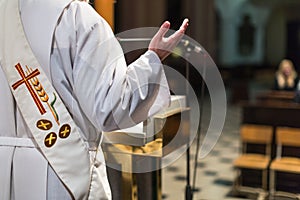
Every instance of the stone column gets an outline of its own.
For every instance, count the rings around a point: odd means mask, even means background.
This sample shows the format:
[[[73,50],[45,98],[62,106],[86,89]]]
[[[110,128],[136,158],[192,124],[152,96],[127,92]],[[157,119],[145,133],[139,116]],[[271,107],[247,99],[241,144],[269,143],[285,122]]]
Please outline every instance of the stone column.
[[[238,14],[241,7],[247,0],[238,0],[240,1],[232,0],[215,0],[215,4],[217,9],[218,9],[220,17],[220,41],[219,62],[224,66],[231,66],[235,65],[236,61],[237,47],[237,33],[236,28],[238,20],[239,15]]]

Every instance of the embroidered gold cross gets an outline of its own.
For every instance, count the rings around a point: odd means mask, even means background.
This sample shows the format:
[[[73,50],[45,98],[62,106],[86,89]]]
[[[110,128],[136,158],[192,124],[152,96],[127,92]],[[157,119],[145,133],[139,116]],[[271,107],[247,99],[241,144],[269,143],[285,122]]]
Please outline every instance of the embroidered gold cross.
[[[65,124],[60,128],[59,133],[59,137],[62,138],[66,138],[70,135],[71,131],[71,129],[70,125],[66,124]]]
[[[52,132],[50,133],[45,137],[45,141],[44,142],[46,147],[50,147],[54,145],[57,139],[57,137],[55,133]]]
[[[40,120],[37,122],[37,126],[38,128],[43,130],[47,130],[51,129],[52,125],[52,123],[48,120]]]
[[[22,78],[22,79],[13,84],[12,87],[15,91],[20,85],[22,85],[24,82],[26,86],[40,112],[42,115],[47,112],[46,111],[38,97],[34,91],[34,90],[29,82],[30,80],[31,79],[40,74],[39,70],[37,69],[33,71],[29,74],[26,76],[19,62],[17,65],[15,65],[16,68]]]

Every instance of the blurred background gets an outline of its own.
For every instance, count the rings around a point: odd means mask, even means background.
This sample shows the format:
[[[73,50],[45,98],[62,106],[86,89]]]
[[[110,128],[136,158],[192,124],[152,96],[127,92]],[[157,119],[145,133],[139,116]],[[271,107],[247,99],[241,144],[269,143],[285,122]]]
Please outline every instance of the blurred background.
[[[227,199],[264,199],[260,196],[243,195],[233,192],[235,182],[239,176],[236,172],[238,167],[234,165],[234,161],[242,152],[242,143],[240,139],[240,129],[243,124],[248,123],[271,125],[273,129],[272,148],[272,159],[275,158],[276,150],[275,134],[277,125],[283,126],[300,127],[297,119],[300,113],[299,105],[294,104],[294,93],[270,93],[274,88],[275,75],[280,63],[283,59],[291,60],[297,73],[300,69],[300,0],[114,0],[96,0],[90,2],[111,25],[116,34],[130,29],[144,27],[159,27],[165,19],[171,22],[171,28],[175,30],[181,25],[183,19],[187,17],[190,21],[190,25],[186,34],[203,46],[213,59],[217,66],[224,82],[227,98],[227,116],[222,134],[217,144],[213,150],[207,157],[191,162],[193,166],[196,161],[198,171],[196,184],[194,190],[194,199],[222,200]],[[179,160],[162,170],[161,189],[162,199],[185,199],[186,159],[183,155]],[[292,193],[300,193],[300,176],[289,175],[276,181],[282,181],[283,189],[289,188]],[[210,99],[206,91],[203,107],[203,118],[201,126],[202,130],[206,130],[210,119]],[[185,75],[185,61],[180,58],[171,55],[165,62]],[[243,179],[251,178],[246,182],[255,187],[261,184],[260,180],[262,175],[255,172],[245,170]],[[189,75],[189,79],[199,98],[201,93],[200,75],[192,71]],[[193,142],[191,149],[191,157],[195,156],[196,146]],[[129,62],[135,59],[135,55],[126,56]],[[268,184],[265,191],[269,192],[269,177],[265,180]],[[260,100],[259,105],[248,103]],[[147,195],[137,199],[148,199]],[[109,1],[114,3],[105,6]],[[296,172],[300,175],[300,169]],[[286,199],[280,197],[276,199]]]
[[[217,65],[227,86],[231,101],[235,102],[241,99],[245,99],[250,98],[251,92],[248,87],[249,79],[256,80],[267,87],[272,87],[274,74],[281,60],[285,58],[291,59],[294,63],[296,70],[299,70],[300,64],[299,49],[300,51],[300,13],[299,15],[300,4],[300,0],[150,0],[115,0],[113,4],[113,14],[107,18],[116,34],[126,30],[143,27],[159,27],[163,21],[168,20],[171,22],[171,28],[175,30],[179,27],[183,19],[187,16],[190,20],[190,25],[186,34],[194,39],[206,49]],[[93,5],[95,1],[90,1]]]

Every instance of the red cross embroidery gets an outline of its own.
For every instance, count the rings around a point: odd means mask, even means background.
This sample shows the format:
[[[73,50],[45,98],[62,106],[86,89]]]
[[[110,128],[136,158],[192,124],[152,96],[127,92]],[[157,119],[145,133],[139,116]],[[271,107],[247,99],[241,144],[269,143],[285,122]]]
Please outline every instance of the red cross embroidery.
[[[39,70],[37,69],[36,69],[26,76],[19,62],[17,65],[15,65],[16,68],[22,78],[22,79],[13,84],[12,87],[15,90],[21,85],[24,83],[29,91],[33,99],[41,114],[43,115],[46,111],[34,90],[31,85],[30,86],[29,80],[40,74]]]

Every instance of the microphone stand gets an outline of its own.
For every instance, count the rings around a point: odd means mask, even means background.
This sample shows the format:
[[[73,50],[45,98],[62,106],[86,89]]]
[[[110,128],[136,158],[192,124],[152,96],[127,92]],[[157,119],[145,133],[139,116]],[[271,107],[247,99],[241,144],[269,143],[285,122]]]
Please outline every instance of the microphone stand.
[[[200,112],[199,127],[197,133],[197,139],[196,150],[194,168],[193,180],[193,184],[191,187],[190,182],[190,152],[190,144],[189,146],[190,141],[188,140],[187,144],[186,159],[186,175],[187,173],[186,181],[185,196],[185,200],[192,200],[193,198],[193,192],[196,191],[195,185],[196,185],[197,166],[197,162],[199,153],[200,143],[200,139],[203,110],[204,94],[205,90],[205,86],[204,77],[202,77],[201,82],[200,104]],[[190,75],[189,64],[188,59],[190,55],[191,50],[192,51],[196,53],[203,53],[201,47],[194,44],[190,43],[190,41],[185,39],[183,39],[180,41],[186,49],[186,54],[185,52],[186,60],[186,78],[188,83],[186,84],[186,88],[187,96],[189,96],[189,89],[188,84],[190,80],[189,75]],[[205,75],[206,65],[206,63],[204,63],[204,68],[203,75]]]
[[[193,198],[193,193],[192,188],[190,184],[190,148],[189,141],[190,143],[190,139],[189,137],[187,142],[186,159],[186,179],[185,196],[185,200],[192,200]],[[187,78],[186,88],[187,98],[189,94],[189,86],[188,88],[189,80],[189,65],[188,58],[190,55],[190,49],[187,48],[186,51],[185,55],[186,57],[186,80]]]
[[[205,89],[205,80],[204,82],[205,77],[204,77],[206,73],[206,62],[204,59],[203,72],[203,76],[201,80],[201,85],[200,102],[200,112],[199,127],[197,133],[196,150],[194,166],[193,183],[193,188],[194,192],[196,190],[195,186],[196,184],[197,170],[198,162],[197,162],[200,149],[200,139],[202,126],[203,108],[204,101]]]

